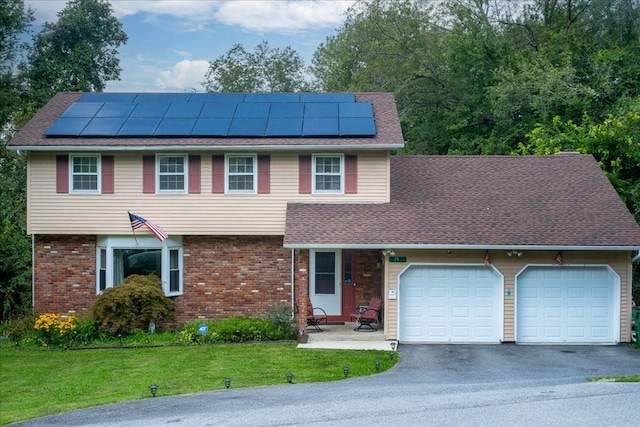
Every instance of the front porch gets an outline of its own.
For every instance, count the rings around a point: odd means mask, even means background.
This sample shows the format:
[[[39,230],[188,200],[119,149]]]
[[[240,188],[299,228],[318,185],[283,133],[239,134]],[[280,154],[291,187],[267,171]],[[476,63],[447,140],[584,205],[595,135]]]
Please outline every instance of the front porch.
[[[298,344],[298,348],[348,349],[359,350],[381,350],[388,351],[392,350],[391,343],[397,344],[397,340],[385,340],[382,325],[376,332],[366,332],[354,331],[356,324],[352,322],[346,322],[343,324],[321,324],[322,332],[308,330],[309,339],[306,344]]]

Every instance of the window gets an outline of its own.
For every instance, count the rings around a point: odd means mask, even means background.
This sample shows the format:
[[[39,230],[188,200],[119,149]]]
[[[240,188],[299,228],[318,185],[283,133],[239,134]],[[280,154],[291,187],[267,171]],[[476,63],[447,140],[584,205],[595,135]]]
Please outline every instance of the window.
[[[173,236],[161,243],[152,236],[125,237],[119,236],[115,237],[100,237],[98,241],[97,262],[97,291],[100,292],[110,287],[116,286],[124,281],[128,276],[136,274],[144,275],[154,274],[161,279],[163,290],[167,296],[178,295],[182,293],[182,240]]]
[[[100,193],[100,157],[97,155],[71,155],[70,182],[71,193]]]
[[[227,155],[226,160],[226,182],[227,186],[226,191],[229,193],[236,193],[255,194],[257,185],[256,162],[256,155]]]
[[[186,193],[186,188],[185,184],[186,180],[186,156],[182,155],[166,155],[162,156],[157,156],[157,192],[162,193]]]
[[[343,193],[343,183],[344,179],[343,174],[343,155],[315,155],[313,158],[313,187],[314,193]]]

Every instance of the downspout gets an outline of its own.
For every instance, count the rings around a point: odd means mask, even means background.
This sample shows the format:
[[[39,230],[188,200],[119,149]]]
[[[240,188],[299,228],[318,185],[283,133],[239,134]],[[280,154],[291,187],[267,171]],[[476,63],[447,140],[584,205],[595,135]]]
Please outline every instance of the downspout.
[[[292,320],[296,319],[295,318],[295,297],[294,293],[295,289],[295,249],[291,249],[291,296]]]
[[[35,234],[32,234],[32,268],[32,310],[35,315]]]

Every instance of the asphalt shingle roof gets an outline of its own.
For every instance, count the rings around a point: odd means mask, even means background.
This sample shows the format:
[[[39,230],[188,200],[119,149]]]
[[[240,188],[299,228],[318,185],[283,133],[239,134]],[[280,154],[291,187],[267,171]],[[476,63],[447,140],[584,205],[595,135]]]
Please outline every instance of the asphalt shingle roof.
[[[391,202],[383,204],[314,204],[292,203],[288,205],[284,243],[286,247],[378,245],[382,247],[473,246],[634,247],[640,247],[640,228],[631,215],[591,155],[565,153],[552,156],[394,156],[391,160]]]
[[[376,137],[312,138],[297,137],[293,138],[209,137],[96,137],[89,138],[71,137],[48,137],[43,134],[51,125],[73,102],[78,101],[83,93],[57,93],[15,136],[8,145],[12,147],[31,150],[80,149],[87,147],[89,149],[115,150],[125,148],[147,149],[156,151],[163,148],[170,149],[177,147],[186,147],[191,150],[234,147],[278,147],[282,149],[299,147],[336,146],[343,148],[401,148],[404,143],[396,108],[394,95],[390,93],[355,93],[356,101],[367,101],[372,103],[376,130]]]

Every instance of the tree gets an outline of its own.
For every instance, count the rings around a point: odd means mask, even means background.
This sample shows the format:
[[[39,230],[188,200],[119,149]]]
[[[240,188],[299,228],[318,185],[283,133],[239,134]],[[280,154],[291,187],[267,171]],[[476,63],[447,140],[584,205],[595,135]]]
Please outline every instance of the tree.
[[[119,80],[120,70],[117,47],[127,42],[127,35],[123,32],[121,23],[115,18],[110,3],[105,0],[71,0],[63,10],[58,13],[58,21],[54,23],[47,22],[33,40],[33,47],[29,57],[29,69],[26,71],[33,95],[41,107],[56,93],[62,91],[103,91],[107,81]]]
[[[0,0],[0,100],[0,131],[6,131],[5,127],[16,110],[20,108],[21,100],[18,77],[18,70],[20,59],[27,46],[19,37],[28,29],[33,19],[33,12],[29,9],[24,9],[24,0]]]
[[[236,44],[225,54],[210,62],[209,68],[205,76],[206,81],[203,85],[208,92],[296,92],[310,90],[304,78],[304,62],[300,55],[289,46],[283,49],[270,47],[267,41],[262,41],[255,49],[253,53],[247,52],[242,45]]]

